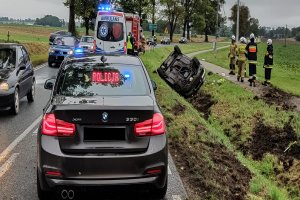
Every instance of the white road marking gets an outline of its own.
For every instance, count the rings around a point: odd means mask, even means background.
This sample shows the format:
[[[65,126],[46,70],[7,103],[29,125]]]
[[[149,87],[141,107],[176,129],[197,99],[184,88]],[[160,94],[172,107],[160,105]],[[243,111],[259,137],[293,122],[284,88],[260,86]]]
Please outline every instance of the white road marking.
[[[168,167],[168,175],[172,175],[172,172],[169,166]]]
[[[14,153],[0,168],[0,178],[9,170],[15,160],[19,154],[20,153]]]
[[[42,117],[42,115],[36,119],[27,129],[12,142],[0,155],[0,162],[2,162],[10,153],[27,135],[27,134],[31,132],[34,127],[41,121]]]
[[[33,70],[36,71],[45,67],[46,67],[46,64],[43,64],[38,67]]]
[[[181,199],[180,195],[172,195],[172,199],[175,200],[181,200]]]
[[[34,130],[32,134],[33,136],[37,135],[38,131],[38,127],[35,131]]]

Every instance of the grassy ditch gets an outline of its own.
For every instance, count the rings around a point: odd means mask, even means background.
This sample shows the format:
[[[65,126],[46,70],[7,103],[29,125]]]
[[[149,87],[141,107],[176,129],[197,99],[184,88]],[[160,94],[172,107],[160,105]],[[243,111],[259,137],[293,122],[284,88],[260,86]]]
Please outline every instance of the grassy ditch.
[[[190,195],[190,199],[296,199],[298,193],[297,188],[297,176],[299,182],[299,161],[293,153],[299,145],[291,143],[285,160],[280,147],[277,152],[267,148],[261,152],[259,158],[254,157],[250,147],[259,136],[254,136],[254,130],[264,127],[282,130],[294,131],[291,138],[296,139],[294,132],[300,133],[299,114],[285,111],[276,111],[276,107],[270,107],[261,100],[255,100],[253,94],[227,81],[221,79],[217,76],[207,76],[207,82],[204,86],[203,91],[188,101],[177,94],[161,79],[155,71],[170,52],[170,48],[163,48],[149,52],[142,57],[152,79],[156,81],[158,86],[157,99],[166,118],[170,142],[170,149],[175,160],[177,166]],[[282,146],[286,145],[291,140],[287,140]],[[254,103],[254,108],[249,103]],[[292,164],[287,161],[293,160]],[[289,167],[284,168],[288,163]],[[258,131],[257,135],[262,134]]]
[[[276,87],[284,91],[295,95],[300,96],[300,91],[299,87],[300,79],[300,71],[298,58],[300,57],[300,43],[296,43],[290,44],[285,48],[283,44],[275,43],[274,46],[274,68],[272,72],[272,84]],[[218,51],[217,55],[211,52],[199,55],[197,58],[204,59],[208,62],[213,63],[222,67],[229,69],[229,60],[227,57],[228,53],[228,49],[224,49]],[[259,80],[264,80],[264,75],[263,62],[264,56],[266,49],[266,44],[261,43],[258,47],[258,60],[257,71]]]

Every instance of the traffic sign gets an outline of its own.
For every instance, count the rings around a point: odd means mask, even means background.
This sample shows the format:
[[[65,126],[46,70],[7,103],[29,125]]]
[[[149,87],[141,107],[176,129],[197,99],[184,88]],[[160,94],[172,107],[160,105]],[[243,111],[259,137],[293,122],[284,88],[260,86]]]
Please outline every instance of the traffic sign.
[[[150,31],[155,30],[157,30],[157,24],[149,24],[149,29]]]

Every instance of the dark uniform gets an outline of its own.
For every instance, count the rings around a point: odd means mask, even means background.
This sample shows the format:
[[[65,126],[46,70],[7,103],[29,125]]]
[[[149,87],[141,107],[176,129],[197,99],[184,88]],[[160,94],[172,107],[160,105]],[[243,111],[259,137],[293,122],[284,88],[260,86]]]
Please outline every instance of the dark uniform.
[[[256,74],[257,58],[257,54],[258,50],[257,45],[255,42],[255,41],[254,37],[249,44],[248,42],[247,48],[246,46],[247,55],[249,66],[249,78],[250,86],[254,86],[255,87]]]
[[[265,80],[264,85],[270,84],[271,77],[271,73],[273,66],[273,45],[271,44],[269,45],[268,45],[266,54],[265,55],[264,61],[265,75]]]

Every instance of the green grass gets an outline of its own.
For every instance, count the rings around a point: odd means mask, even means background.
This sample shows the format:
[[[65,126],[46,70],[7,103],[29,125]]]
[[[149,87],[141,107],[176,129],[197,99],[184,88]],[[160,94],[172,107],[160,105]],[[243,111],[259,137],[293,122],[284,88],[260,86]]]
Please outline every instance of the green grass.
[[[242,125],[241,141],[245,140],[250,137],[250,134],[253,127],[252,121],[257,114],[261,115],[265,123],[272,126],[282,127],[290,115],[295,115],[294,125],[298,133],[300,129],[299,114],[290,112],[276,111],[276,107],[270,107],[260,100],[256,101],[252,100],[255,95],[228,81],[224,81],[221,85],[211,83],[221,78],[215,75],[213,76],[207,76],[207,82],[203,89],[206,92],[212,94],[213,98],[218,102],[212,109],[212,115],[207,122],[202,118],[202,114],[196,111],[194,107],[170,88],[157,74],[152,73],[168,55],[171,50],[168,48],[157,49],[144,55],[142,59],[146,66],[152,79],[157,82],[158,88],[156,96],[166,118],[171,118],[173,122],[169,123],[168,130],[170,138],[180,138],[192,146],[186,146],[187,149],[192,148],[196,141],[209,141],[215,143],[221,143],[226,146],[228,151],[235,152],[237,159],[253,173],[253,177],[250,183],[250,188],[247,195],[251,199],[270,199],[274,200],[289,199],[295,198],[289,195],[285,187],[280,187],[273,172],[273,168],[276,163],[276,157],[267,154],[262,161],[255,161],[236,150],[236,145],[231,138],[225,135],[223,131],[225,127],[230,127],[235,121],[234,116],[238,114],[241,118],[238,123]],[[170,110],[178,103],[185,106],[187,110],[176,117]],[[209,153],[203,149],[197,153],[205,155],[203,157],[211,167],[215,165],[209,157]],[[195,137],[196,125],[200,125],[204,127],[205,132]],[[183,135],[183,132],[187,132],[189,135]],[[189,176],[194,176],[197,174],[192,174]]]
[[[282,44],[278,44],[274,43],[274,67],[272,71],[272,77],[271,81],[274,86],[282,90],[295,95],[300,96],[300,67],[298,59],[300,56],[300,44],[294,43],[295,44],[290,44],[286,47]],[[224,50],[219,50],[216,56],[212,53],[208,53],[199,55],[198,58],[204,59],[208,62],[218,65],[227,69],[229,69],[229,60],[227,57],[228,53],[228,49],[222,49]],[[263,62],[264,56],[266,49],[266,44],[259,44],[258,49],[259,52],[258,57],[257,74],[260,81],[264,80],[264,75]]]

